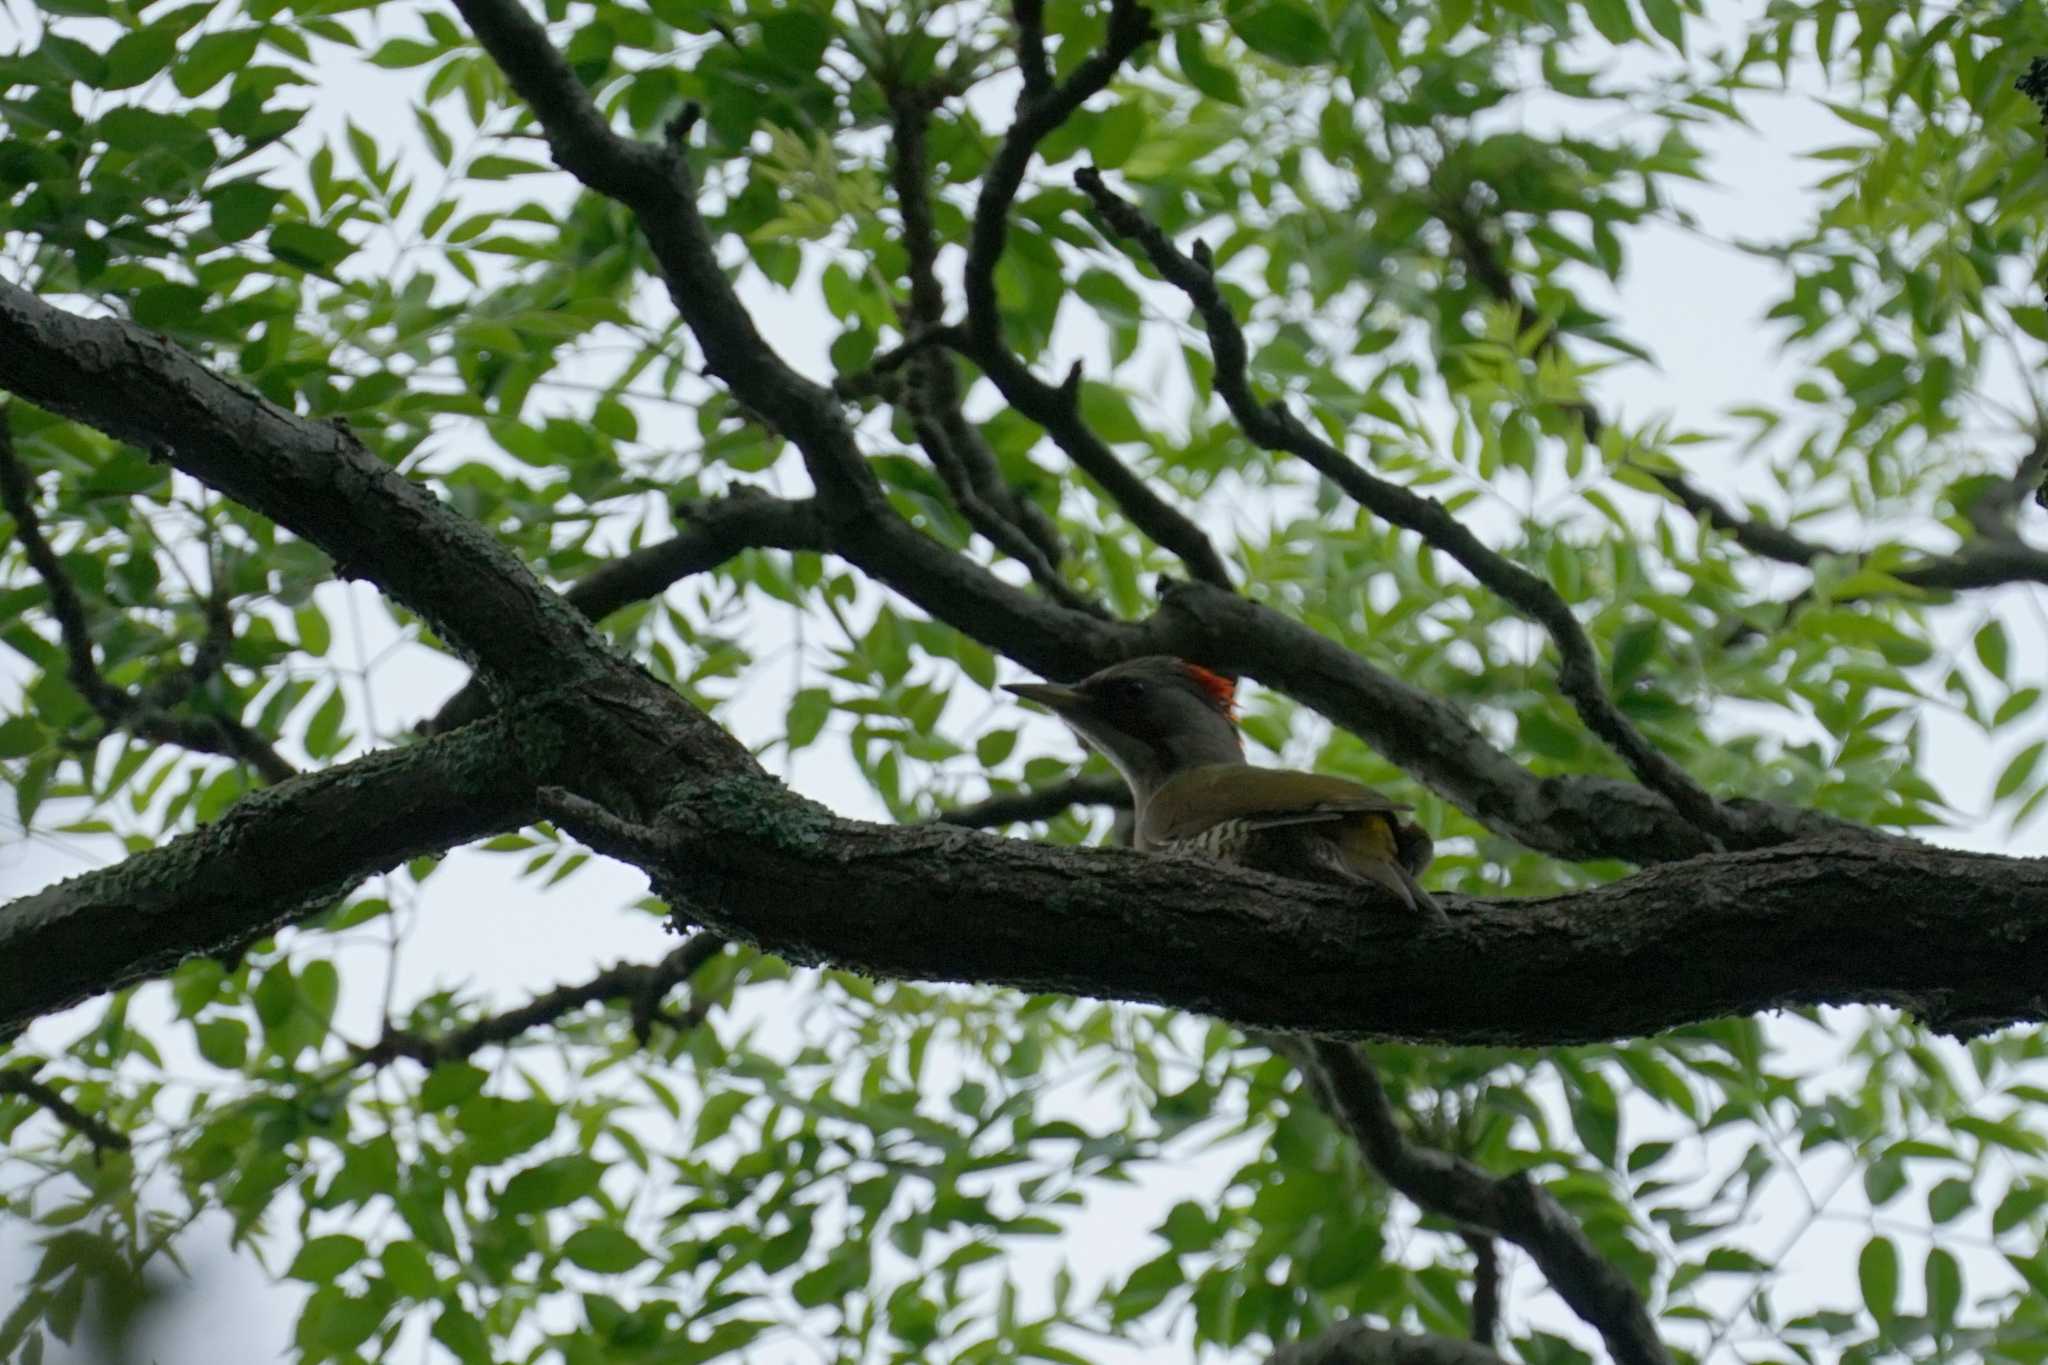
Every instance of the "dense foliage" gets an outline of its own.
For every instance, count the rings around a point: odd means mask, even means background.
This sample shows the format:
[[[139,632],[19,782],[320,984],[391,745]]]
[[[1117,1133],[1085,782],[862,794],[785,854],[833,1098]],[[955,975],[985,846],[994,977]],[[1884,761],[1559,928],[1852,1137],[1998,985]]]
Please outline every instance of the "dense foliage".
[[[1157,6],[924,0],[547,0],[547,29],[604,125],[683,158],[706,237],[764,335],[835,396],[899,522],[975,574],[951,584],[839,514],[813,419],[738,391],[752,345],[649,192],[608,180],[506,16],[518,3],[39,0],[0,59],[0,226],[8,281],[75,315],[123,317],[297,416],[338,426],[561,587],[654,675],[721,720],[787,698],[762,752],[800,787],[851,771],[895,821],[1050,791],[1029,832],[1076,843],[1111,829],[1100,768],[1069,805],[1074,747],[992,693],[1052,656],[997,584],[1027,585],[1070,634],[1171,610],[1168,580],[1219,581],[1435,699],[1533,775],[1634,781],[1684,811],[1685,785],[1926,839],[1982,813],[2023,834],[2048,793],[2036,599],[2048,556],[2024,542],[2048,449],[2041,371],[2048,165],[2021,78],[2048,38],[2039,7],[1774,1],[1740,22],[1686,0],[1162,0]],[[510,1013],[463,986],[389,1002],[382,1036],[335,1025],[383,982],[346,943],[389,942],[460,890],[428,855],[339,894],[286,932],[206,945],[167,976],[19,1033],[0,1059],[1,1227],[41,1248],[0,1344],[22,1362],[134,1287],[211,1210],[305,1293],[294,1335],[302,1360],[383,1360],[402,1348],[463,1360],[1110,1359],[1134,1341],[1231,1360],[1315,1345],[1344,1320],[1546,1364],[1621,1354],[1624,1332],[1519,1280],[1495,1331],[1497,1228],[1424,1211],[1288,1045],[1196,1015],[1060,995],[873,979],[710,938]],[[2048,1359],[2048,1071],[2030,1025],[1958,1044],[1897,1013],[1804,1011],[1799,1019],[1725,1018],[1595,1047],[1369,1046],[1407,1140],[1539,1181],[1642,1298],[1670,1351],[1708,1360]],[[103,431],[40,394],[26,345],[0,364],[7,392],[0,633],[16,680],[0,746],[20,833],[118,859],[257,804],[277,782],[446,732],[484,703],[365,707],[362,671],[449,646],[413,609],[340,580],[387,580],[193,477],[177,440]],[[1767,319],[1728,347],[1781,346],[1790,390],[1694,424],[1609,405],[1685,316],[1630,316],[1616,294],[1646,234],[1684,230],[1734,132],[1783,108],[1785,90],[1837,120],[1800,228],[1781,239],[1711,230],[1776,273]],[[1425,734],[1403,752],[1275,661],[1238,658],[1256,753],[1398,790],[1439,841],[1431,885],[1478,898],[1570,893],[1679,856],[1646,833],[1506,815]],[[1171,1185],[1202,1150],[1221,1179],[1165,1198],[1150,1260],[1028,1254],[1114,1182]],[[588,849],[529,807],[483,842],[579,918]],[[1937,710],[2001,756],[1976,791],[1943,790],[1925,728]],[[1854,1281],[1828,1278],[1805,1236],[1849,1219]],[[425,524],[381,527],[363,543],[429,560],[447,545]],[[1387,488],[1425,493],[1485,544],[1461,550]],[[1598,670],[1560,681],[1561,612],[1590,638]],[[388,611],[397,642],[373,660],[348,639],[362,610]],[[1707,942],[1696,969],[1739,974],[1741,942]],[[1661,780],[1619,732],[1683,770]]]

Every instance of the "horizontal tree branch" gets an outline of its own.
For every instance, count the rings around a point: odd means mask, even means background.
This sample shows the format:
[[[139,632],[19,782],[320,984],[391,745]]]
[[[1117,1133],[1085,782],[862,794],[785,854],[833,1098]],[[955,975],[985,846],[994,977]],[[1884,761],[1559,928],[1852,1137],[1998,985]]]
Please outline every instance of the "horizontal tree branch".
[[[1597,889],[1541,899],[1480,901],[1445,895],[1454,923],[1427,932],[1347,891],[1308,886],[1198,859],[1036,845],[948,828],[881,826],[840,819],[760,778],[736,776],[676,788],[658,825],[635,824],[562,792],[546,797],[556,822],[595,848],[644,868],[680,916],[800,962],[827,962],[888,977],[984,983],[1167,1004],[1263,1029],[1530,1047],[1643,1035],[1702,1020],[1792,1006],[1857,1003],[1898,1005],[1951,1032],[1971,1033],[2048,1013],[2048,867],[2031,861],[1880,842],[1827,841],[1669,863]]]
[[[1502,1236],[1530,1253],[1556,1293],[1586,1322],[1599,1331],[1616,1365],[1670,1365],[1671,1357],[1657,1335],[1642,1297],[1622,1272],[1599,1254],[1578,1224],[1549,1193],[1523,1174],[1497,1178],[1470,1161],[1405,1139],[1376,1071],[1351,1043],[1316,1038],[1310,1045],[1329,1108],[1358,1142],[1370,1165],[1387,1183],[1426,1210]]]
[[[530,818],[532,789],[513,720],[494,719],[453,734],[293,779],[238,801],[219,821],[102,870],[86,873],[0,907],[0,1036],[32,1018],[168,970],[187,957],[227,950],[328,907],[364,879],[416,856],[429,855],[523,824]]]

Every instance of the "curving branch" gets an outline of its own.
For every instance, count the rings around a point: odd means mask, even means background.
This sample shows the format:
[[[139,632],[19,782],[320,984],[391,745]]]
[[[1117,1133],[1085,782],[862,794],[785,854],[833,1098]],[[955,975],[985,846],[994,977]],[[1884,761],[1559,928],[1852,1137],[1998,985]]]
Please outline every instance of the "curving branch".
[[[514,554],[479,524],[450,513],[428,489],[403,477],[362,446],[343,425],[309,421],[216,374],[166,339],[118,319],[72,315],[10,283],[0,280],[0,388],[160,455],[175,467],[310,541],[335,559],[339,575],[367,578],[427,618],[436,631],[496,683],[514,688],[551,686],[589,675],[593,651],[606,652],[588,621],[540,584]]]
[[[654,965],[620,963],[581,983],[544,992],[523,1006],[478,1020],[467,1026],[433,1038],[389,1028],[375,1045],[357,1050],[357,1061],[380,1068],[403,1056],[429,1068],[449,1060],[465,1059],[488,1046],[507,1044],[525,1033],[593,1004],[618,999],[629,1000],[635,1038],[646,1047],[657,1019],[680,1033],[698,1025],[709,1011],[709,1000],[694,1001],[684,1014],[665,1013],[659,1006],[667,993],[725,950],[727,942],[712,933],[696,932]]]
[[[1015,118],[983,177],[974,215],[964,273],[966,325],[941,336],[982,370],[1014,409],[1041,426],[1076,466],[1096,482],[1143,534],[1181,559],[1195,579],[1227,587],[1231,580],[1222,559],[1201,529],[1136,475],[1086,423],[1079,404],[1080,369],[1077,365],[1058,387],[1038,379],[1004,341],[995,273],[1007,241],[1009,212],[1040,143],[1110,82],[1128,59],[1157,36],[1150,12],[1137,0],[1113,0],[1105,46],[1085,59],[1062,83],[1052,84],[1043,59],[1042,0],[1028,0],[1015,11],[1025,78]]]
[[[919,347],[909,356],[911,415],[920,440],[962,512],[989,541],[1024,564],[1041,587],[1070,606],[1101,610],[1059,576],[1056,568],[1066,549],[1054,521],[1002,478],[996,456],[962,410],[960,388],[953,360],[939,347]],[[905,318],[906,337],[926,336],[943,326],[946,299],[937,274],[939,243],[932,211],[928,135],[933,112],[944,92],[936,88],[890,88],[886,90],[892,115],[890,173],[899,208],[910,289]]]
[[[1740,832],[1710,793],[1647,739],[1606,694],[1596,650],[1571,608],[1549,582],[1488,547],[1439,502],[1373,475],[1277,403],[1263,404],[1251,392],[1245,336],[1217,285],[1206,245],[1184,254],[1135,208],[1114,194],[1091,167],[1075,176],[1113,232],[1136,241],[1161,276],[1187,294],[1202,317],[1215,359],[1215,386],[1248,437],[1265,448],[1295,455],[1384,521],[1419,534],[1427,544],[1448,555],[1488,589],[1545,628],[1560,653],[1559,684],[1588,728],[1622,759],[1643,784],[1667,799],[1688,820],[1717,842],[1740,843]]]
[[[169,709],[219,668],[232,641],[232,626],[224,604],[217,599],[208,604],[208,630],[192,661],[137,693],[109,682],[98,666],[88,617],[82,600],[42,530],[31,480],[16,454],[6,413],[0,408],[0,503],[14,523],[16,536],[32,569],[43,581],[67,660],[66,678],[109,730],[121,729],[155,742],[230,757],[247,764],[271,784],[289,779],[296,771],[267,741],[238,720],[222,716],[176,715]]]
[[[50,1085],[33,1077],[34,1064],[0,1070],[0,1096],[13,1095],[20,1096],[46,1111],[60,1123],[87,1138],[96,1152],[129,1150],[132,1144],[128,1137],[99,1119],[81,1110]]]
[[[1311,1045],[1332,1110],[1352,1133],[1371,1165],[1387,1183],[1426,1210],[1496,1233],[1528,1251],[1558,1294],[1601,1335],[1617,1365],[1670,1365],[1672,1358],[1658,1337],[1642,1297],[1624,1275],[1598,1252],[1574,1219],[1544,1190],[1522,1173],[1498,1179],[1469,1161],[1408,1141],[1400,1131],[1394,1108],[1373,1068],[1353,1044],[1318,1038]]]
[[[1925,555],[1889,574],[1909,586],[1934,591],[1964,591],[2020,582],[2048,584],[2048,552],[2020,540],[2016,520],[2026,500],[2048,497],[2048,434],[2036,433],[2033,445],[2012,474],[1979,497],[1966,512],[1977,535],[1946,555]],[[1810,568],[1825,557],[1862,561],[1866,556],[1805,537],[1766,520],[1737,513],[1681,472],[1665,469],[1642,470],[1696,520],[1719,528],[1752,554],[1793,567]],[[1474,211],[1463,203],[1441,203],[1437,214],[1475,280],[1491,298],[1528,318],[1535,311],[1522,297],[1497,247],[1490,241]],[[1581,421],[1588,439],[1596,440],[1607,423],[1592,402],[1581,399],[1566,405]],[[1535,342],[1538,352],[1562,351],[1564,338],[1556,326],[1546,326]],[[1789,612],[1810,597],[1810,591],[1798,594],[1785,605]]]

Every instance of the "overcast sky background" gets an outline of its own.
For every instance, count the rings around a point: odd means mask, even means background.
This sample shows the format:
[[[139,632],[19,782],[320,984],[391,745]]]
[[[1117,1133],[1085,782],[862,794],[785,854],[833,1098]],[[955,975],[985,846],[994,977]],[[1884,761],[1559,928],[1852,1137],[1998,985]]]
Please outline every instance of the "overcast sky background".
[[[1728,406],[1781,402],[1799,376],[1775,354],[1775,332],[1761,321],[1777,277],[1773,267],[1722,243],[1788,233],[1809,216],[1806,186],[1820,174],[1799,153],[1850,138],[1848,129],[1804,95],[1745,100],[1756,131],[1709,137],[1715,183],[1681,193],[1703,232],[1657,226],[1630,236],[1630,270],[1615,302],[1624,333],[1651,342],[1662,368],[1620,368],[1598,381],[1600,401],[1629,420],[1667,411],[1682,425],[1712,428]],[[621,909],[646,892],[642,875],[595,859],[563,889],[549,895],[515,878],[520,859],[457,851],[407,912],[394,989],[400,1007],[439,987],[468,983],[504,1006],[618,960],[652,961],[674,943],[651,918]],[[161,1365],[271,1361],[283,1354],[300,1286],[273,1286],[247,1257],[201,1250],[219,1231],[201,1229],[188,1244],[200,1291],[172,1302],[150,1344]],[[1236,1145],[1158,1165],[1136,1187],[1098,1187],[1065,1246],[1028,1247],[1014,1261],[1020,1284],[1043,1283],[1064,1258],[1085,1287],[1157,1254],[1149,1230],[1178,1199],[1206,1200],[1247,1152]],[[335,627],[334,657],[353,668],[372,729],[391,736],[432,712],[464,679],[459,664],[419,648],[404,648],[370,586],[335,582],[320,591]],[[420,75],[349,63],[328,49],[303,145],[349,118],[394,146],[413,143],[409,103]],[[1827,1216],[1778,1257],[1789,1269],[1777,1293],[1782,1302],[1855,1303],[1855,1255],[1869,1229],[1859,1190],[1850,1178]],[[1984,809],[2005,752],[2035,737],[2031,733],[1990,747],[1969,723],[1933,707],[1925,715],[1933,780],[1961,810]],[[0,900],[109,860],[106,847],[0,827]],[[345,986],[338,1027],[357,1042],[373,1038],[389,955],[376,930],[353,933],[337,955]],[[829,736],[784,771],[796,788],[846,814],[883,818],[883,810]],[[749,281],[759,320],[783,353],[815,376],[828,375],[829,319],[788,307],[788,296]],[[727,717],[742,738],[757,744],[779,733],[796,670],[763,669]],[[2018,668],[2041,668],[2047,634],[2033,590],[2009,589],[1972,604],[2008,617]],[[1584,1339],[1523,1263],[1512,1280],[1511,1323],[1534,1320]],[[1942,845],[2031,853],[2039,847],[2034,830],[2011,840],[1997,821],[1976,820],[1925,836]],[[1996,1255],[1966,1243],[1983,1232],[1965,1219],[1951,1230],[1974,1292],[2013,1278]],[[755,989],[740,997],[740,1012],[771,1028],[796,1029],[792,993]],[[29,1045],[55,1052],[98,1018],[101,1002],[36,1024]],[[1770,1255],[1803,1213],[1791,1195],[1764,1212],[1746,1247]],[[1812,1070],[1836,1065],[1835,1041],[1806,1025],[1782,1020],[1778,1029]],[[694,429],[687,414],[642,409],[644,439],[688,446]],[[1699,473],[1712,488],[1760,494],[1762,485],[1705,447]],[[1092,1350],[1104,1362],[1185,1360],[1185,1337],[1151,1347]],[[25,1268],[18,1229],[0,1225],[0,1303]],[[1084,322],[1063,323],[1060,354],[1097,347]],[[1033,722],[1041,751],[1079,752],[1042,718]],[[1829,1191],[1841,1163],[1819,1162],[1808,1180],[1816,1195]],[[788,612],[763,617],[762,641],[790,638]],[[137,1019],[165,1018],[161,989],[144,989]],[[0,12],[0,50],[16,46],[17,11]],[[1952,614],[1960,646],[1980,619],[1968,606]],[[13,701],[24,667],[12,654],[0,663]],[[459,434],[437,444],[474,458],[482,442]],[[1918,1255],[1907,1245],[1906,1299],[1917,1295]],[[573,398],[537,393],[537,411],[568,410]],[[1716,10],[1725,32],[1757,5]],[[808,1352],[776,1348],[754,1359],[806,1359]],[[1211,511],[1243,528],[1246,509]],[[519,198],[542,193],[533,179],[516,183]],[[1520,117],[1549,118],[1531,99]]]

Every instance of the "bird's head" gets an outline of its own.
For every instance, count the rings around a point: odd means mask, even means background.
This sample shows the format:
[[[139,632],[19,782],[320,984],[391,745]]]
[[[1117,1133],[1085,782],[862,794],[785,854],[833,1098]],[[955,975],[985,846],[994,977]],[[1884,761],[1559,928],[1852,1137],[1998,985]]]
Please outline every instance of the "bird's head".
[[[1178,771],[1207,764],[1244,762],[1242,741],[1234,719],[1234,682],[1229,678],[1168,655],[1139,657],[1106,668],[1072,685],[1041,683],[1009,685],[1008,690],[1048,708],[1119,770],[1141,799]]]

